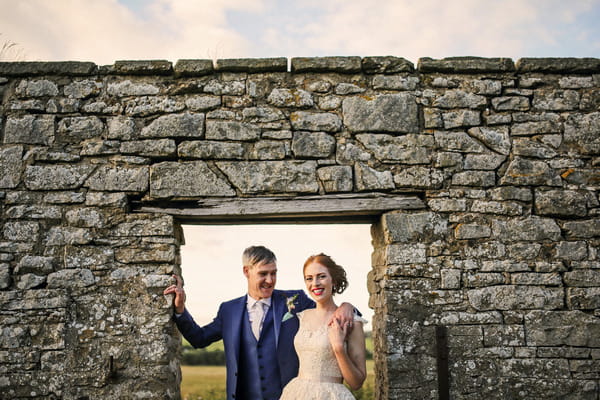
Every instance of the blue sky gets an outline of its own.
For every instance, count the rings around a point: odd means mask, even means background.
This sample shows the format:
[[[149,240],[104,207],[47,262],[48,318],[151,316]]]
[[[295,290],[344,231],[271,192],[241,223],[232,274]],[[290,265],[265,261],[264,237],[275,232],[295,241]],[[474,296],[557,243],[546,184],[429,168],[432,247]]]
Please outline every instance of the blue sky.
[[[0,40],[18,43],[19,57],[26,60],[80,60],[106,64],[122,59],[145,59],[236,58],[251,57],[349,55],[393,55],[403,57],[415,63],[422,57],[440,58],[454,56],[510,57],[516,60],[522,57],[600,57],[600,0],[503,0],[491,1],[469,0],[379,0],[375,2],[360,0],[88,0],[0,0]]]
[[[420,57],[440,58],[454,56],[508,57],[516,61],[523,57],[600,57],[600,0],[376,0],[0,0],[0,44],[16,43],[10,50],[1,55],[3,60],[46,61],[92,61],[100,65],[111,64],[118,60],[147,59],[200,59],[356,55],[360,56],[387,55],[403,57],[416,64]],[[280,276],[278,284],[279,288],[299,288],[303,286],[300,268],[306,256],[323,250],[349,269],[351,286],[341,299],[353,302],[369,317],[367,306],[366,274],[370,267],[370,235],[368,226],[316,227],[298,226],[222,227],[185,227],[187,244],[183,249],[183,267],[188,289],[190,307],[200,322],[208,322],[216,312],[218,302],[240,295],[245,287],[240,258],[243,249],[250,244],[263,244],[273,249],[279,257]]]

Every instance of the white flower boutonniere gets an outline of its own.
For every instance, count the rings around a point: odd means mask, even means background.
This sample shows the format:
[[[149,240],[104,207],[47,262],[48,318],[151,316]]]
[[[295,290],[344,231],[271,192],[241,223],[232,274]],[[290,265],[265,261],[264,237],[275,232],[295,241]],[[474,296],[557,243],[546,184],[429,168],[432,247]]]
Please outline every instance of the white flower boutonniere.
[[[298,296],[298,294],[295,294],[295,295],[286,299],[286,303],[288,311],[284,314],[282,321],[283,322],[293,317],[292,311],[293,309],[294,311],[295,307],[294,301]]]

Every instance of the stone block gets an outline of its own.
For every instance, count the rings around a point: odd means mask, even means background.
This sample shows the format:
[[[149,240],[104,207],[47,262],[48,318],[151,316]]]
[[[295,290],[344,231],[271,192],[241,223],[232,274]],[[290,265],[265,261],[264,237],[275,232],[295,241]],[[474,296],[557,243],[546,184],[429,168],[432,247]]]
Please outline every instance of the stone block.
[[[427,57],[423,57],[418,60],[418,71],[425,73],[432,72],[455,73],[474,73],[497,72],[510,72],[515,70],[515,66],[512,59],[508,58],[493,58],[471,57],[449,57],[441,59],[434,59]]]
[[[515,157],[510,163],[504,175],[499,182],[503,185],[522,185],[545,186],[561,186],[562,180],[557,171],[551,168],[546,162],[527,159],[520,157]]]
[[[160,157],[171,157],[177,154],[177,146],[175,141],[171,139],[158,139],[154,140],[150,139],[151,140],[142,140],[126,142],[121,143],[119,151],[122,154],[132,154],[142,156],[159,158]]]
[[[391,75],[377,75],[373,78],[372,89],[395,90],[412,91],[416,90],[420,82],[420,78],[413,76]]]
[[[291,125],[294,130],[320,131],[331,132],[331,133],[340,131],[342,126],[342,122],[339,116],[333,113],[318,113],[312,112],[299,111],[291,113],[290,117]]]
[[[478,140],[491,149],[496,152],[505,155],[509,155],[511,148],[511,142],[508,127],[503,126],[491,127],[476,127],[468,130],[468,134],[472,137]]]
[[[479,125],[481,124],[481,117],[479,111],[467,110],[460,110],[458,111],[450,111],[442,113],[443,127],[446,129],[450,129],[460,127],[467,127]]]
[[[345,192],[353,191],[353,171],[351,166],[329,166],[319,168],[317,171],[319,179],[326,193]]]
[[[69,84],[64,86],[64,94],[70,98],[80,99],[84,99],[99,95],[101,90],[103,87],[103,83],[95,80],[85,79],[83,80],[74,80]]]
[[[389,162],[400,162],[404,164],[428,164],[431,160],[434,145],[434,141],[433,137],[429,135],[411,134],[400,136],[394,136],[386,134],[358,134],[356,137],[358,141],[380,161]]]
[[[495,111],[526,111],[530,109],[529,98],[521,96],[504,96],[500,97],[496,97],[492,99],[492,105]]]
[[[4,263],[0,263],[0,289],[2,290],[6,289],[10,287],[12,281],[11,274],[11,269],[9,264]]]
[[[464,108],[471,109],[483,109],[487,104],[486,97],[471,93],[457,89],[455,90],[448,90],[444,92],[444,94],[434,99],[432,106],[444,109]]]
[[[600,236],[600,219],[595,218],[593,219],[577,221],[571,221],[565,222],[562,226],[565,231],[567,239],[587,238],[591,238]]]
[[[286,118],[283,112],[277,108],[269,107],[248,107],[243,109],[242,114],[244,121],[254,123],[266,123],[284,120]]]
[[[126,75],[168,75],[172,73],[172,62],[165,60],[117,60],[112,67],[115,74]]]
[[[245,149],[243,143],[224,142],[218,141],[202,140],[204,141],[188,141],[180,143],[178,147],[178,156],[184,158],[193,158],[209,160],[210,159],[220,159],[224,160],[228,159],[239,160],[244,159]]]
[[[441,131],[436,131],[434,134],[435,140],[438,146],[445,151],[456,151],[468,153],[489,153],[489,151],[478,141],[474,139],[465,132]]]
[[[465,171],[463,172],[459,172],[452,175],[452,185],[457,186],[467,186],[490,187],[496,185],[496,173],[493,171]]]
[[[597,134],[600,129],[600,111],[588,114],[584,114],[572,113],[567,116],[564,127],[564,144],[567,148],[580,154],[589,155],[596,155],[600,154],[600,136]]]
[[[29,273],[42,274],[46,274],[52,272],[56,263],[55,259],[52,257],[26,255],[21,259],[17,265],[15,272],[20,274]]]
[[[228,178],[231,183],[243,193],[249,194],[254,193],[316,193],[318,189],[316,170],[317,164],[315,161],[259,161],[251,162],[217,162],[217,166]]]
[[[395,188],[393,174],[389,171],[379,171],[363,163],[357,162],[354,167],[355,188],[359,191],[380,190],[393,189]]]
[[[427,262],[426,252],[427,248],[425,244],[417,243],[399,243],[386,246],[385,259],[387,264],[418,264]]]
[[[4,130],[4,143],[8,144],[13,143],[51,145],[55,139],[55,131],[54,125],[55,117],[50,115],[26,115],[22,117],[11,117],[7,118]]]
[[[214,109],[221,105],[221,96],[203,95],[195,95],[189,97],[185,100],[185,104],[188,109],[195,112],[200,111],[206,111]]]
[[[82,245],[90,243],[92,241],[93,237],[90,229],[82,228],[56,226],[49,229],[45,234],[45,245],[50,246]]]
[[[2,176],[0,176],[0,189],[9,189],[16,188],[21,181],[21,178],[23,163],[22,157],[23,153],[23,146],[9,146],[0,148],[0,171],[2,171]]]
[[[240,141],[249,140],[256,140],[260,138],[261,129],[253,124],[236,122],[234,121],[220,121],[208,120],[206,126],[206,138],[213,140],[236,140]]]
[[[504,274],[500,273],[476,273],[468,272],[465,277],[465,286],[468,288],[475,288],[491,286],[500,285],[507,283]]]
[[[6,209],[6,217],[10,218],[19,219],[25,218],[30,219],[56,219],[60,220],[62,217],[62,208],[57,206],[37,205],[16,205],[18,206],[13,206]]]
[[[397,188],[437,189],[438,189],[443,185],[444,176],[443,172],[438,169],[430,168],[422,166],[412,166],[410,167],[402,168],[394,172],[393,178]]]
[[[506,221],[498,220],[492,221],[492,231],[495,237],[501,240],[512,241],[540,241],[547,240],[556,241],[561,238],[561,229],[553,219],[530,216],[532,217],[514,219]]]
[[[579,109],[580,96],[578,92],[574,90],[565,90],[557,89],[559,90],[536,89],[534,92],[534,96],[532,104],[534,110],[545,111],[570,111]]]
[[[143,192],[148,189],[149,181],[149,174],[148,167],[111,166],[100,166],[86,181],[85,186],[92,190],[101,191],[130,192]]]
[[[497,154],[467,154],[464,159],[463,169],[472,170],[496,170],[503,164],[507,157],[505,155]]]
[[[563,288],[552,288],[533,286],[501,285],[472,289],[467,292],[469,302],[477,311],[502,310],[527,310],[531,309],[542,310],[551,310],[563,308],[564,300]]]
[[[285,107],[306,108],[314,107],[314,101],[311,93],[301,89],[284,89],[276,88],[272,90],[267,99],[270,104],[276,107]]]
[[[47,287],[50,289],[56,289],[60,288],[69,289],[74,289],[88,287],[95,284],[96,280],[91,270],[86,269],[65,269],[49,274],[47,278]]]
[[[433,211],[440,212],[462,212],[466,211],[467,206],[466,199],[437,198],[428,200],[427,204]]]
[[[290,152],[289,147],[289,143],[287,142],[276,140],[262,140],[257,142],[253,143],[248,155],[249,159],[254,160],[283,160]]]
[[[158,114],[179,112],[185,109],[185,102],[182,100],[167,96],[138,96],[140,97],[135,97],[125,102],[125,114],[128,116],[138,116],[143,117]]]
[[[166,244],[157,244],[151,245],[150,244],[134,248],[120,248],[115,251],[115,258],[118,262],[127,264],[148,263],[171,263],[175,261],[176,257],[176,251],[175,246]]]
[[[573,309],[584,310],[597,310],[600,306],[600,287],[586,287],[584,288],[567,288],[567,303],[569,307]]]
[[[38,222],[28,221],[9,221],[4,224],[3,233],[4,238],[9,240],[21,242],[36,242],[40,231],[40,226]]]
[[[588,212],[587,207],[587,197],[585,193],[571,190],[550,190],[544,191],[540,190],[536,190],[535,201],[535,207],[538,215],[552,215],[570,217],[574,216],[581,217],[586,216]]]
[[[336,144],[336,138],[324,132],[305,132],[299,131],[293,133],[292,150],[296,158],[327,158],[334,153]]]
[[[427,212],[419,212],[417,213],[388,213],[383,215],[381,219],[386,243],[402,242],[403,243],[431,243],[435,241],[444,239],[448,233],[448,223],[447,219],[437,213]]]
[[[97,117],[93,116],[91,117],[69,117],[61,119],[59,122],[57,130],[57,138],[62,141],[78,143],[86,139],[102,137],[104,130],[104,123]]]
[[[287,58],[283,57],[279,57],[277,58],[254,58],[232,59],[217,59],[215,67],[216,71],[223,72],[245,72],[250,73],[273,72],[287,72]]]
[[[109,96],[121,97],[136,96],[152,95],[156,95],[160,93],[160,88],[154,84],[143,81],[120,80],[120,81],[109,83],[107,87],[106,91]]]
[[[578,270],[569,271],[564,273],[564,281],[567,286],[576,287],[600,287],[600,270],[586,269],[576,269]]]
[[[555,258],[568,261],[577,261],[586,259],[588,255],[588,250],[586,241],[562,241],[557,243],[556,243],[554,248],[555,252]]]
[[[462,223],[457,225],[454,231],[455,238],[460,240],[469,239],[475,239],[486,238],[491,236],[491,228],[487,225],[480,224],[476,223]]]
[[[514,347],[519,346],[525,346],[525,332],[522,325],[491,325],[483,327],[483,340],[484,346],[489,347],[510,346]]]
[[[33,289],[41,286],[46,283],[46,276],[41,276],[29,273],[30,274],[24,274],[19,276],[16,285],[17,289],[24,290]]]
[[[471,206],[471,211],[479,213],[488,214],[506,215],[513,216],[521,215],[523,212],[523,207],[519,203],[504,201],[506,202],[490,201],[478,200],[474,200]]]
[[[213,172],[204,161],[194,161],[192,162],[166,162],[155,164],[151,167],[150,178],[150,196],[154,198],[183,198],[203,196],[232,196],[236,193],[223,178]]]
[[[600,321],[596,318],[581,311],[531,311],[525,315],[525,329],[527,333],[527,344],[530,346],[564,346],[591,347],[600,347]]]
[[[418,108],[415,96],[410,93],[399,93],[397,94],[385,94],[373,96],[355,96],[344,99],[342,106],[344,124],[349,131],[358,132],[378,132],[401,133],[414,133],[419,132],[419,125]]]
[[[511,274],[511,283],[517,285],[561,286],[563,282],[559,273],[551,273],[529,272],[524,272],[522,273],[515,273]]]
[[[200,76],[212,74],[214,70],[212,60],[194,59],[185,59],[183,60],[178,60],[175,65],[173,69],[176,76],[181,76],[185,77],[192,76]]]
[[[184,113],[182,114],[174,114],[162,116],[151,122],[149,125],[142,129],[140,136],[144,138],[171,137],[202,138],[204,135],[204,114],[198,113]]]
[[[564,58],[523,58],[519,59],[516,65],[517,71],[521,73],[537,72],[542,73],[596,73],[600,67],[600,59],[594,58],[574,58],[566,57]]]
[[[32,80],[21,80],[17,86],[15,90],[15,94],[19,97],[46,97],[57,96],[59,92],[57,84],[53,82],[46,79],[36,79]]]
[[[441,283],[440,288],[443,289],[461,289],[461,270],[457,269],[441,269],[440,272]]]
[[[361,58],[356,56],[348,57],[297,57],[291,59],[291,73],[320,72],[356,73],[361,71]]]
[[[414,65],[406,59],[398,57],[388,56],[374,56],[372,57],[364,57],[361,61],[363,71],[367,74],[377,74],[381,73],[386,74],[392,74],[404,72],[414,72]]]
[[[337,143],[336,150],[336,162],[343,164],[353,164],[356,162],[368,162],[373,156],[368,152],[363,149],[362,146],[357,145],[355,142],[343,140]]]

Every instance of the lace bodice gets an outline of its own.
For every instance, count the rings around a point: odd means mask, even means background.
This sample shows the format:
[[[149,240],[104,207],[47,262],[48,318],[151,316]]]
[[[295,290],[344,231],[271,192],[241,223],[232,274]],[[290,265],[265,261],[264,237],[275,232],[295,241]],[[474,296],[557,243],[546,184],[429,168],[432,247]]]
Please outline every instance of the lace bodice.
[[[328,337],[327,326],[323,325],[316,327],[310,327],[307,323],[303,322],[304,312],[297,314],[300,321],[300,326],[295,338],[294,343],[297,354],[299,358],[299,376],[308,378],[312,377],[317,378],[324,377],[343,378]]]

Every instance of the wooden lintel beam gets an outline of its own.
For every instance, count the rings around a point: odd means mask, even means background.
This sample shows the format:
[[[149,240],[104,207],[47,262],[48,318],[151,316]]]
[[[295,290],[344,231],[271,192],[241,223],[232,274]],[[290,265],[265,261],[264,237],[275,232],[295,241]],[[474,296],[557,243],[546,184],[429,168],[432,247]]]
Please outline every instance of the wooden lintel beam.
[[[333,222],[343,222],[368,221],[385,212],[396,210],[422,209],[426,207],[420,198],[413,196],[409,196],[374,194],[347,194],[345,195],[307,196],[299,197],[269,197],[204,199],[199,201],[195,207],[177,207],[141,206],[136,210],[142,212],[155,212],[169,214],[185,220],[213,223],[226,223],[233,220],[240,223],[251,221],[264,221],[284,223],[284,221],[299,221],[303,220]]]

